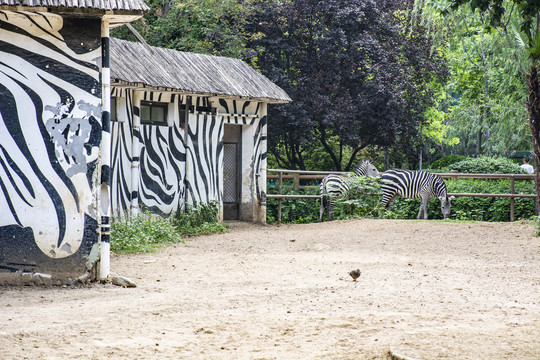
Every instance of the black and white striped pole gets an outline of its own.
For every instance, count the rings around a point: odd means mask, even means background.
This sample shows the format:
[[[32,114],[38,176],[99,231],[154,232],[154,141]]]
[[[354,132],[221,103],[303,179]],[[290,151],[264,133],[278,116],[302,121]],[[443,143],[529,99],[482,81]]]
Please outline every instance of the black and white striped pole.
[[[101,154],[101,177],[100,181],[101,185],[100,200],[101,230],[100,245],[100,258],[98,272],[98,279],[103,280],[108,279],[110,272],[110,173],[111,175],[110,164],[111,139],[110,130],[110,106],[111,92],[110,69],[109,27],[109,22],[102,19],[101,28],[101,39],[102,61],[101,77],[102,85],[102,131]]]

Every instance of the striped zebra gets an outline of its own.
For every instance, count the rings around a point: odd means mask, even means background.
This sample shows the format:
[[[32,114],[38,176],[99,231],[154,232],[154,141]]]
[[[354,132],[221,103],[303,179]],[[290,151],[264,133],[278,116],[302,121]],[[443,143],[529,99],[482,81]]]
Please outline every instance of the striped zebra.
[[[320,185],[321,202],[320,211],[320,216],[319,221],[323,222],[323,215],[326,208],[327,214],[327,219],[332,221],[332,216],[336,201],[336,198],[340,196],[344,193],[349,190],[349,184],[351,178],[335,174],[328,174],[322,181]],[[362,160],[354,171],[354,176],[363,176],[374,177],[379,175],[379,172],[373,164],[368,160]],[[330,197],[334,198],[331,200],[328,198]]]
[[[383,192],[382,201],[383,206],[390,210],[394,202],[397,195],[407,198],[421,198],[422,200],[417,217],[419,219],[428,219],[428,200],[437,195],[441,203],[441,211],[445,219],[449,217],[451,209],[451,201],[454,197],[452,196],[448,197],[445,183],[438,175],[427,172],[421,171],[397,170],[388,170],[382,174],[382,181],[381,188]]]

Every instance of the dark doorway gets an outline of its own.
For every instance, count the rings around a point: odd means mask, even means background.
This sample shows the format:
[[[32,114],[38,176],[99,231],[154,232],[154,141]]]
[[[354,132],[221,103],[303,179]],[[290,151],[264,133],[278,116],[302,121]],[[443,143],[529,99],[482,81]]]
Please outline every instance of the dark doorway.
[[[224,220],[239,220],[240,216],[241,177],[240,175],[241,165],[241,142],[242,126],[238,125],[230,125],[226,124],[224,128],[224,155],[223,198],[224,210],[223,212]]]

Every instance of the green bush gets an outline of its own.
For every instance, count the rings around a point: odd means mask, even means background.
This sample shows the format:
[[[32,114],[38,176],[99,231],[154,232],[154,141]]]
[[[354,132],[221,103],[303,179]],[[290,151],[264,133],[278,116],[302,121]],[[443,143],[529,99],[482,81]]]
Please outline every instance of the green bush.
[[[503,157],[487,157],[484,156],[476,158],[469,158],[452,164],[443,169],[447,172],[454,170],[460,173],[475,173],[498,174],[519,174],[526,173],[519,165],[508,159]]]
[[[448,155],[431,163],[429,166],[430,169],[442,169],[447,167],[450,165],[455,163],[466,159],[466,157],[462,155]]]
[[[381,193],[381,190],[379,178],[360,176],[350,178],[349,189],[338,202],[334,214],[334,218],[339,219],[354,217],[364,218],[367,217],[377,217],[381,216],[383,208],[380,200],[380,196],[373,195],[375,194]]]
[[[161,217],[147,212],[143,212],[131,219],[114,218],[111,227],[111,251],[118,253],[127,253],[150,252],[154,251],[165,243],[171,243],[182,242],[182,236],[189,236],[227,232],[228,229],[217,221],[218,207],[217,202],[212,202],[208,204],[201,204],[197,206],[188,206],[185,213],[179,212],[169,217]]]
[[[113,219],[111,226],[111,235],[110,242],[112,251],[118,253],[152,252],[164,243],[182,242],[182,238],[180,233],[173,223],[172,218],[164,218],[144,212],[130,220],[124,219]]]
[[[281,221],[284,223],[308,223],[317,222],[319,218],[320,199],[282,199],[282,208]],[[271,224],[276,223],[278,218],[277,213],[278,203],[278,199],[268,198],[267,201],[267,223]],[[315,195],[319,195],[319,188],[300,188],[299,192],[294,192],[292,185],[285,183],[282,189],[282,193],[287,195],[292,194]],[[270,194],[278,194],[278,184],[269,184],[266,191]]]
[[[217,217],[219,209],[217,202],[214,201],[209,203],[202,203],[195,206],[187,204],[185,212],[176,212],[173,218],[173,223],[182,235],[187,236],[203,235],[216,233],[220,233],[228,231],[227,227],[217,221]]]

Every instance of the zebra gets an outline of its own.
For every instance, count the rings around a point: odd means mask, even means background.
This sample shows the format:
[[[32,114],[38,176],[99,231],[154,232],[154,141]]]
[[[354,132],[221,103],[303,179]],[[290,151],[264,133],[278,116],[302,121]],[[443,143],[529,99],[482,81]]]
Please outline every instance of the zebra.
[[[325,209],[326,209],[328,220],[332,220],[332,215],[336,200],[335,198],[338,197],[350,189],[348,184],[351,178],[336,174],[328,174],[322,181],[320,185],[321,202],[320,211],[320,216],[319,221],[322,222]],[[354,176],[362,176],[375,177],[379,175],[379,172],[373,164],[368,160],[362,160],[354,171]],[[329,197],[333,197],[334,199],[330,201]]]
[[[422,200],[417,217],[419,219],[428,219],[428,200],[437,195],[441,203],[441,211],[445,219],[449,217],[451,209],[451,201],[455,196],[448,196],[446,186],[444,182],[438,175],[423,171],[400,170],[397,169],[385,171],[382,175],[381,179],[382,199],[382,204],[387,210],[391,209],[397,195],[407,198],[421,198]]]

